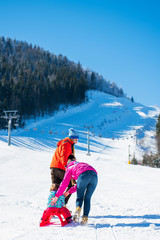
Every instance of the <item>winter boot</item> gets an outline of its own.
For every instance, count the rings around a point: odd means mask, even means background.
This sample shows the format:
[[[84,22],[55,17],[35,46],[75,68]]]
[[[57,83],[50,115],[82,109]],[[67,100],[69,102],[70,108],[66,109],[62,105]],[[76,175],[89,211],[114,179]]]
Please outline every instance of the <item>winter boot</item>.
[[[88,217],[87,216],[83,216],[82,219],[81,223],[82,225],[86,225],[88,221]]]
[[[74,214],[73,217],[73,221],[78,223],[79,221],[81,209],[78,205],[78,208],[77,206]]]

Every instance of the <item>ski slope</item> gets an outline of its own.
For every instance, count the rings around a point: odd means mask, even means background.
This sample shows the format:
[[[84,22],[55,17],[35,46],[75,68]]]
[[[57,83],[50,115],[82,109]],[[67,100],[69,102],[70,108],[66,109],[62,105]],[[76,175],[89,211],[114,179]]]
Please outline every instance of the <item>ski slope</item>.
[[[137,103],[133,103],[129,100],[125,98],[117,98],[113,96],[99,92],[89,91],[88,94],[89,102],[81,105],[57,112],[54,116],[42,118],[35,121],[29,120],[24,129],[12,131],[11,147],[7,145],[7,131],[0,131],[0,240],[45,240],[49,239],[64,240],[72,239],[77,240],[85,239],[106,240],[159,240],[160,236],[160,190],[160,169],[130,165],[128,164],[129,154],[134,155],[141,161],[144,150],[150,152],[156,152],[155,141],[154,136],[156,119],[160,113],[159,107],[147,107]],[[97,169],[99,181],[97,188],[92,198],[92,206],[88,225],[84,226],[71,224],[64,227],[54,226],[39,228],[39,221],[46,206],[51,182],[49,165],[58,140],[67,136],[69,127],[73,127],[79,132],[80,138],[78,143],[75,147],[78,161],[85,161]],[[74,212],[75,206],[76,193],[72,195],[67,207]],[[86,127],[90,127],[90,151],[91,155],[87,155],[87,140]]]

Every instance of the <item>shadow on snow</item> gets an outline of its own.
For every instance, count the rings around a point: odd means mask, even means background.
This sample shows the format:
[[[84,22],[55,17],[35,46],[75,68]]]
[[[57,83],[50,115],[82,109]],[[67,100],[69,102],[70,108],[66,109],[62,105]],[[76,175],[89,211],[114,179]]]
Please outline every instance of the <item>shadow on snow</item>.
[[[90,217],[98,220],[99,219],[142,219],[142,222],[134,223],[118,223],[113,225],[108,223],[97,223],[97,220],[96,223],[96,227],[99,228],[103,228],[116,227],[133,227],[131,228],[138,227],[150,227],[151,224],[153,224],[157,227],[160,227],[160,223],[156,223],[151,221],[152,220],[160,220],[160,215],[156,215],[152,214],[151,215],[135,216],[131,215],[131,216],[112,215],[100,216],[92,216]],[[147,220],[149,221],[146,221]]]

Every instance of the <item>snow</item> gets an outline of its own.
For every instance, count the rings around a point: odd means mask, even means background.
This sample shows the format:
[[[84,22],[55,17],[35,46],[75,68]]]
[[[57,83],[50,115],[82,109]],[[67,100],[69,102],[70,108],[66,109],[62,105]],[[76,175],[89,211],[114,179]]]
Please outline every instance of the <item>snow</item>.
[[[7,145],[7,131],[0,131],[0,240],[45,240],[49,239],[62,240],[79,240],[83,239],[112,240],[159,240],[160,236],[160,190],[160,169],[133,165],[128,164],[129,154],[134,155],[141,161],[144,151],[152,152],[156,152],[155,137],[155,125],[160,109],[156,107],[147,107],[137,103],[132,103],[129,99],[123,98],[117,98],[113,96],[99,92],[90,91],[88,94],[89,102],[76,107],[71,107],[65,111],[61,110],[53,116],[29,121],[24,129],[12,131],[11,147]],[[51,183],[49,166],[58,140],[67,136],[69,127],[73,127],[79,132],[80,138],[76,147],[76,156],[79,161],[84,161],[92,165],[98,172],[98,186],[92,197],[92,205],[89,217],[89,222],[87,226],[76,225],[72,224],[61,227],[59,225],[41,228],[39,226],[40,219],[46,207],[50,187]],[[73,194],[68,204],[68,208],[74,213],[75,205],[76,194]],[[87,140],[86,127],[90,127],[90,149],[91,155],[87,155]]]

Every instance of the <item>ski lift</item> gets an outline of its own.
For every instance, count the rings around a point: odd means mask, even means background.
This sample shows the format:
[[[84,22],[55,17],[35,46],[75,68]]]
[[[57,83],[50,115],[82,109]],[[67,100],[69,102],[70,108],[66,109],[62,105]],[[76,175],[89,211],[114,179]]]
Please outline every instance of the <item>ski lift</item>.
[[[14,124],[15,127],[18,127],[19,125],[19,116],[17,116],[16,121]]]

